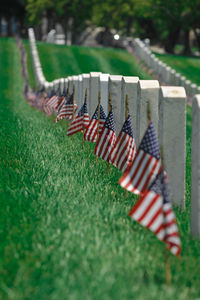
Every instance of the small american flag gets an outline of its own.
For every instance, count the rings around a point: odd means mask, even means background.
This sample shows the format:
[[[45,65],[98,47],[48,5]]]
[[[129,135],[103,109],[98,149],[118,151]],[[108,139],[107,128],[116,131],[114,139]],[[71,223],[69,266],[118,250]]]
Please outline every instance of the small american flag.
[[[98,117],[98,105],[94,113],[91,120],[90,121],[89,125],[86,130],[84,135],[84,139],[92,142],[96,142],[97,141],[97,137]],[[103,128],[105,122],[106,116],[106,115],[102,106],[100,104],[100,109],[99,126],[99,134],[100,134]]]
[[[55,94],[56,95],[52,95],[49,99],[48,97],[44,103],[44,111],[45,111],[47,115],[53,114],[53,113],[55,110],[55,108],[57,104],[59,97]]]
[[[158,239],[166,243],[169,250],[175,255],[179,255],[181,250],[181,244],[179,236],[178,229],[173,211],[172,206],[169,195],[166,176],[166,173],[162,170],[157,176],[149,188],[144,194],[138,201],[132,209],[129,214],[130,217],[145,227],[154,232]]]
[[[79,111],[78,114],[74,119],[71,124],[67,132],[67,134],[68,136],[76,133],[85,129],[86,129],[89,124],[89,117],[87,107],[87,102],[85,101],[83,105]]]
[[[59,99],[55,108],[57,112],[58,114],[64,104],[66,100],[64,96],[61,96]]]
[[[113,147],[110,156],[110,161],[113,165],[117,167],[123,172],[128,168],[133,161],[136,151],[135,143],[133,135],[133,132],[130,115],[129,114],[127,119],[126,119],[118,137],[117,138],[116,142]]]
[[[132,164],[130,166],[125,173],[120,179],[120,185],[127,190],[133,193],[141,195],[145,192],[147,188],[153,181],[157,175],[161,170],[160,151],[154,127],[151,121],[145,133],[138,150]]]
[[[103,128],[100,136],[96,144],[95,151],[94,153],[98,156],[105,160],[105,161],[109,162],[109,158],[111,150],[116,140],[115,129],[113,114],[112,107],[107,117]]]
[[[74,115],[77,110],[77,108],[78,108],[76,104],[73,104],[73,92],[66,100],[59,112],[57,116],[56,121],[57,122],[62,119],[65,118],[71,119],[73,114],[73,108],[74,110]]]

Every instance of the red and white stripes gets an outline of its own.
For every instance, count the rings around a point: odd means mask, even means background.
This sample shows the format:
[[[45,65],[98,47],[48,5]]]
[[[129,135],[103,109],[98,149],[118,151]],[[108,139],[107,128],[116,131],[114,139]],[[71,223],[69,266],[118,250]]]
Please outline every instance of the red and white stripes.
[[[127,171],[126,170],[130,165],[133,161],[135,154],[136,150],[134,138],[133,138],[126,133],[122,131],[121,131],[111,152],[110,157],[110,161],[113,165],[117,167],[123,172]]]
[[[140,149],[139,149],[134,160],[132,164],[122,177],[120,179],[120,185],[124,188],[133,193],[141,195],[145,192],[147,188],[153,181],[157,175],[161,170],[161,161],[152,156]]]

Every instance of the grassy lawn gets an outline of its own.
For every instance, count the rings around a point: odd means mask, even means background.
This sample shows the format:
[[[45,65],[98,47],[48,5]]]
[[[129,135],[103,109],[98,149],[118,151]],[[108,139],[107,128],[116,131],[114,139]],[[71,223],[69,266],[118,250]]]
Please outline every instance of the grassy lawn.
[[[199,259],[200,251],[200,241],[190,238],[190,181],[191,109],[188,107],[187,138],[187,210],[183,213],[175,208],[183,248],[181,260],[169,255],[172,272],[172,283],[170,287],[165,286],[164,247],[153,234],[131,220],[126,216],[136,199],[131,193],[125,199],[125,193],[117,183],[121,173],[112,166],[108,177],[105,163],[99,159],[97,165],[93,154],[94,144],[85,143],[84,149],[81,144],[81,134],[66,138],[66,125],[63,121],[55,125],[53,118],[49,118],[29,106],[22,97],[22,81],[20,73],[19,53],[14,40],[0,39],[0,56],[3,72],[0,73],[0,87],[1,93],[0,112],[1,124],[0,133],[1,137],[0,150],[0,208],[1,212],[0,225],[0,299],[29,299],[33,300],[60,299],[153,299],[196,299],[200,297],[199,279],[200,275]],[[67,60],[58,55],[58,64],[55,55],[53,60],[56,76],[66,76],[72,67],[71,60]],[[51,65],[51,46],[41,44],[40,51],[41,58],[41,46],[47,50],[46,61],[50,60],[46,65],[43,57],[42,62],[45,68],[45,73],[53,77],[53,69]],[[66,72],[60,66],[61,61],[65,62]],[[80,72],[89,71],[88,66]],[[82,62],[77,63],[80,69]],[[78,72],[78,66],[73,73]]]
[[[55,45],[44,43],[37,43],[39,54],[44,71],[44,74],[47,80],[50,81],[61,77],[65,77],[73,75],[78,75],[82,73],[98,72],[109,73],[113,75],[138,76],[142,79],[151,79],[150,75],[146,74],[141,68],[139,64],[136,61],[127,51],[119,49],[103,48],[94,48],[75,46],[67,46]],[[25,46],[28,52],[29,50],[29,46],[28,42],[25,42]],[[31,58],[29,56],[29,62],[31,62]],[[31,76],[31,83],[33,82]]]
[[[171,67],[184,76],[188,79],[200,86],[200,58],[198,57],[191,57],[179,55],[161,54],[154,53],[159,59]]]

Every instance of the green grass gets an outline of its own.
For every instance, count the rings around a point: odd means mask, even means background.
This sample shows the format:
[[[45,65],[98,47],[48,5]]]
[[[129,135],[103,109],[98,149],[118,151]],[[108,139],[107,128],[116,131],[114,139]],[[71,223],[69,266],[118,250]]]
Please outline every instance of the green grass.
[[[190,80],[200,86],[200,58],[198,57],[191,57],[179,55],[161,54],[157,54],[155,53],[158,58],[165,63],[187,78],[189,80]]]
[[[39,54],[43,68],[44,74],[47,80],[50,81],[61,77],[65,77],[73,75],[78,75],[82,73],[99,72],[108,73],[114,75],[134,76],[138,76],[142,79],[151,79],[151,76],[147,74],[142,70],[140,65],[136,61],[127,51],[123,50],[107,48],[93,48],[77,46],[65,46],[55,45],[44,43],[37,43],[38,49]],[[25,47],[29,52],[29,45],[25,41]]]
[[[0,86],[1,93],[0,112],[1,123],[0,164],[0,208],[1,212],[0,227],[0,299],[30,300],[85,299],[171,299],[196,299],[200,297],[199,279],[200,275],[199,259],[200,251],[200,241],[190,237],[190,181],[191,109],[188,107],[187,138],[187,210],[183,213],[175,209],[183,248],[181,261],[170,255],[170,261],[172,273],[172,283],[170,287],[165,286],[164,246],[152,233],[129,219],[127,214],[137,198],[130,194],[125,199],[125,194],[118,184],[121,173],[111,166],[109,176],[106,172],[106,164],[99,159],[97,165],[93,154],[94,144],[87,143],[82,147],[81,134],[66,138],[66,124],[62,122],[55,124],[52,118],[48,118],[42,113],[30,107],[22,97],[22,82],[20,71],[19,54],[14,40],[0,39],[0,57],[1,61]],[[54,70],[59,74],[60,64]],[[49,72],[49,65],[46,65],[45,72]]]

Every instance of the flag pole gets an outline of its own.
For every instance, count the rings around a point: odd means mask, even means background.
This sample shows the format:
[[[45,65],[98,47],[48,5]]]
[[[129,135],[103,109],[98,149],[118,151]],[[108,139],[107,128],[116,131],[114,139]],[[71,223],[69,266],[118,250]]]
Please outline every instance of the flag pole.
[[[84,123],[83,125],[83,131],[82,142],[82,146],[84,146],[84,132],[85,134]],[[85,90],[85,95],[84,104],[87,100],[87,87]]]
[[[128,117],[129,110],[128,103],[128,94],[126,94],[125,107],[125,121]],[[128,193],[126,189],[125,190],[125,197],[127,197]]]
[[[165,271],[166,281],[166,285],[169,286],[171,282],[171,272],[169,260],[169,251],[167,247],[167,245],[165,242]],[[164,155],[163,146],[161,146],[160,149],[161,155],[161,159],[162,167],[164,170]]]
[[[66,96],[68,100],[69,98],[69,83],[68,81],[67,94]],[[70,123],[69,119],[67,117],[67,127],[69,127]]]
[[[74,120],[75,109],[74,104],[75,106],[75,87],[73,84],[73,109],[72,120]]]
[[[108,105],[109,103],[109,114],[112,108],[111,101],[112,101],[111,98],[111,94],[109,91],[109,100],[108,98],[109,102]],[[107,174],[109,174],[109,160],[107,163]]]
[[[148,124],[150,124],[151,120],[151,112],[150,101],[148,101],[147,106],[147,114]]]
[[[97,141],[99,138],[99,129],[100,115],[100,109],[101,97],[101,93],[99,90],[98,101],[98,113],[97,128]],[[96,157],[96,163],[97,161],[97,155]]]
[[[126,94],[125,108],[125,121],[128,117],[129,110],[128,103],[128,94]]]
[[[99,129],[100,115],[100,109],[101,97],[101,93],[99,90],[98,101],[98,114],[97,129],[97,141],[99,137]]]

